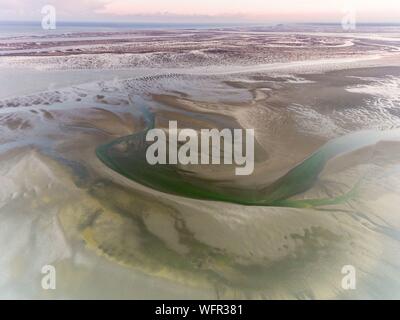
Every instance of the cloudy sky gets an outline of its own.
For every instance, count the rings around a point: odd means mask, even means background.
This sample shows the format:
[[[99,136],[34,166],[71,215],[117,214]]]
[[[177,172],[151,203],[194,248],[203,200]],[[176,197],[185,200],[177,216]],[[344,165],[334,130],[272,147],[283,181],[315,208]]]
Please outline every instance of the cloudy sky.
[[[400,22],[400,0],[332,0],[328,1],[320,0],[0,0],[0,21],[9,20],[18,20],[33,21],[41,18],[41,8],[47,4],[53,5],[57,11],[57,17],[59,21],[83,21],[148,22],[210,22],[246,22],[340,22],[346,8],[354,8],[357,15],[357,20],[364,22]]]

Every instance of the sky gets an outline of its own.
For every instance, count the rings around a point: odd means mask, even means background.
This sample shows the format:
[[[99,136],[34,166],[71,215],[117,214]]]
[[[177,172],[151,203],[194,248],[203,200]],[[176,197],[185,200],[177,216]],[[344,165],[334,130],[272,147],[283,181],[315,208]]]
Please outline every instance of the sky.
[[[400,0],[266,0],[0,0],[0,21],[34,21],[42,18],[41,10],[43,6],[49,4],[55,7],[58,21],[98,21],[121,22],[254,22],[260,23],[295,22],[335,22],[340,23],[344,15],[353,9],[359,22],[400,22]]]

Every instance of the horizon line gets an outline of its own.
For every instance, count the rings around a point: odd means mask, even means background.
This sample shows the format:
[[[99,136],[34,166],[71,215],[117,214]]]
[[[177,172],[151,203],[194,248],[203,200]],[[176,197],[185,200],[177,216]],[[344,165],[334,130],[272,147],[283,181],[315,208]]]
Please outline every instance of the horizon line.
[[[117,24],[121,25],[138,24],[157,24],[180,25],[196,25],[219,24],[224,25],[243,24],[250,25],[292,25],[296,24],[301,25],[336,25],[340,26],[342,24],[340,22],[320,21],[283,21],[279,22],[273,21],[274,22],[248,21],[240,21],[236,22],[230,21],[210,21],[188,22],[184,21],[180,22],[160,21],[121,21],[99,20],[88,20],[84,21],[80,20],[61,20],[56,23],[59,24],[80,24],[102,24],[100,23],[109,24]],[[0,24],[11,23],[23,24],[22,23],[36,24],[41,25],[41,20],[0,20]],[[357,25],[400,25],[400,22],[394,22],[372,21],[368,22],[362,21],[357,23]]]

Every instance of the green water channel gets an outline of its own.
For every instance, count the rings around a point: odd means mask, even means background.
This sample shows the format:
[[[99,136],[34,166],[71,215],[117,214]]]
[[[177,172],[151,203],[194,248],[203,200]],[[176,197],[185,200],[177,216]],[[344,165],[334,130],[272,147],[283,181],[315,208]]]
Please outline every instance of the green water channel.
[[[330,141],[319,149],[313,154],[270,185],[264,185],[248,187],[239,186],[225,181],[218,182],[200,178],[183,170],[176,165],[150,165],[146,159],[146,150],[149,145],[145,140],[147,132],[155,127],[155,115],[142,104],[141,109],[146,126],[143,130],[134,134],[119,138],[109,143],[99,146],[96,151],[98,157],[106,165],[120,174],[145,186],[163,192],[195,199],[221,201],[252,206],[311,207],[341,203],[353,197],[356,193],[357,186],[347,193],[333,198],[297,200],[290,199],[295,195],[306,191],[312,187],[318,176],[328,161],[336,156],[365,147],[386,139],[400,139],[400,130],[379,131],[373,130],[361,131],[343,136]],[[124,146],[123,150],[116,147],[118,145]]]

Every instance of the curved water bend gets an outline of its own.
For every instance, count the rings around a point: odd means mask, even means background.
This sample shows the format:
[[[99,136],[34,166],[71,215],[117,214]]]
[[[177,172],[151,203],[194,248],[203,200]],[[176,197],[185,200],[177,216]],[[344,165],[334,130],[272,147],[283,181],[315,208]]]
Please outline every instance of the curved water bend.
[[[145,105],[140,103],[145,122],[145,129],[134,134],[116,139],[110,143],[98,147],[96,151],[98,158],[109,167],[126,177],[141,184],[159,191],[176,195],[197,199],[222,201],[246,205],[267,206],[310,207],[333,204],[344,201],[353,195],[353,191],[335,198],[300,200],[290,200],[292,196],[308,190],[313,184],[327,162],[335,156],[375,144],[380,141],[391,139],[400,139],[400,129],[385,131],[361,131],[343,136],[332,140],[323,146],[308,158],[273,183],[267,186],[255,186],[251,188],[235,186],[231,184],[216,183],[187,174],[175,165],[149,165],[145,156],[148,145],[145,141],[146,133],[155,126],[155,116]]]

